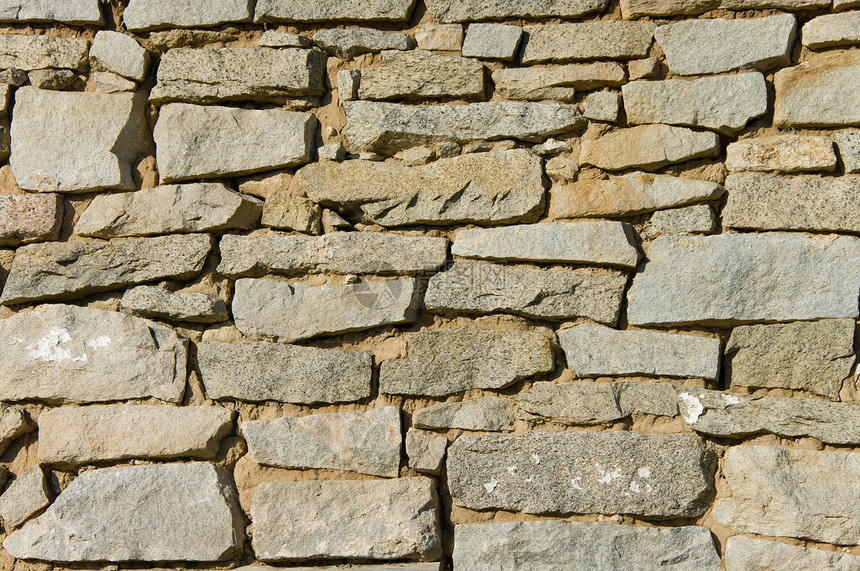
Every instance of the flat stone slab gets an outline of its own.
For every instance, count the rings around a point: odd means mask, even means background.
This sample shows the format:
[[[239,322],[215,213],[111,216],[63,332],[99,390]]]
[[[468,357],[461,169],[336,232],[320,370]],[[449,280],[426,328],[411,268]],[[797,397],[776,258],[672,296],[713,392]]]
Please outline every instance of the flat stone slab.
[[[427,165],[409,166],[402,163],[353,160],[342,162],[317,162],[302,168],[296,175],[298,188],[314,201],[339,211],[346,217],[387,227],[420,224],[489,223],[535,221],[543,209],[545,191],[543,186],[541,160],[524,149],[497,152],[468,154],[448,159],[440,159]]]
[[[849,130],[833,134],[833,139],[837,146],[841,157],[846,174],[853,174],[860,173],[860,130]]]
[[[831,52],[813,55],[810,59],[796,66],[778,71],[773,78],[776,95],[774,118],[775,125],[779,127],[797,127],[801,126],[818,127],[860,125],[860,53],[848,51],[849,52]]]
[[[652,41],[656,25],[650,22],[599,21],[583,23],[525,26],[521,60],[524,65],[549,62],[562,63],[592,59],[632,59],[646,57]]]
[[[408,466],[420,472],[436,475],[440,474],[448,443],[448,439],[444,436],[411,428],[407,432],[405,440],[405,450],[408,457]]]
[[[676,208],[654,212],[638,233],[644,240],[651,240],[662,235],[685,234],[705,234],[713,232],[717,226],[715,213],[709,205],[703,204],[680,208]]]
[[[759,172],[781,172],[792,173],[808,171],[833,171],[836,166],[836,155],[834,151],[834,141],[830,137],[795,135],[778,135],[774,136],[750,138],[731,143],[727,147],[726,167],[732,172],[746,171]]]
[[[212,238],[204,233],[150,238],[140,238],[119,242],[49,242],[24,246],[18,249],[0,300],[5,305],[19,304],[27,301],[79,298],[95,293],[162,279],[189,279],[199,274],[212,247]]]
[[[258,23],[283,21],[292,22],[312,22],[369,21],[400,22],[408,20],[415,5],[415,0],[363,0],[359,2],[352,0],[329,0],[323,3],[309,3],[302,0],[257,0],[254,21]]]
[[[341,558],[387,560],[407,558],[436,559],[442,555],[441,542],[437,525],[437,504],[433,481],[426,478],[405,478],[396,480],[346,481],[267,482],[258,486],[254,495],[251,517],[253,524],[253,547],[257,559],[267,562]]]
[[[456,568],[478,571],[561,571],[565,568],[617,571],[654,568],[682,571],[706,570],[713,571],[720,569],[720,558],[714,547],[711,532],[705,527],[649,528],[602,523],[557,521],[497,523],[457,525],[454,530],[455,537],[453,559]]]
[[[723,470],[733,497],[717,499],[712,513],[718,522],[741,532],[777,537],[803,538],[839,545],[856,545],[860,540],[860,509],[852,499],[857,496],[859,485],[857,475],[860,471],[860,455],[851,452],[798,450],[772,446],[742,446],[729,447],[724,455]]]
[[[816,17],[804,24],[802,31],[802,44],[812,49],[817,49],[836,46],[849,45],[860,43],[860,12],[854,11],[838,14],[828,14]]]
[[[496,434],[467,434],[460,436],[448,450],[447,467],[449,488],[455,505],[475,510],[498,509],[527,513],[583,513],[630,514],[656,517],[671,516],[691,517],[701,515],[707,508],[712,486],[712,476],[703,442],[697,436],[678,434],[643,434],[628,432],[556,432],[544,430],[531,430],[515,436]]]
[[[463,44],[462,51],[462,56],[488,59],[493,59],[505,61],[513,61],[517,54],[523,35],[523,31],[521,27],[513,25],[487,23],[489,24],[480,24],[470,25],[466,38]]]
[[[860,240],[846,236],[823,236],[774,232],[765,234],[727,234],[715,236],[666,236],[654,240],[648,249],[649,263],[635,276],[628,294],[628,320],[631,325],[681,324],[734,325],[759,321],[786,321],[858,316],[857,294],[860,284]]]
[[[615,130],[594,139],[582,140],[579,163],[586,165],[592,165],[605,170],[614,171],[636,168],[652,171],[671,164],[700,158],[713,157],[719,154],[720,142],[716,133],[696,131],[682,127],[663,125],[643,125],[635,127]]]
[[[232,432],[234,412],[228,409],[208,406],[109,405],[96,405],[85,407],[61,407],[44,411],[39,417],[39,462],[46,464],[74,465],[131,459],[213,458],[223,438]]]
[[[458,98],[475,100],[484,98],[484,67],[480,62],[468,58],[438,55],[428,51],[418,50],[404,51],[383,51],[380,66],[361,68],[360,82],[358,92],[358,98],[368,100]]]
[[[570,102],[574,100],[576,92],[607,86],[617,87],[625,83],[626,75],[624,68],[618,62],[595,62],[584,64],[573,64],[545,67],[504,68],[492,71],[492,77],[496,92],[508,99],[521,100],[542,100],[549,99]]]
[[[171,329],[150,321],[114,312],[63,305],[43,305],[30,312],[20,313],[0,321],[0,356],[5,364],[0,370],[0,398],[4,401],[41,400],[53,403],[71,402],[84,403],[147,398],[151,397],[170,402],[180,402],[185,389],[187,343]]]
[[[259,464],[284,468],[316,468],[340,470],[396,479],[399,472],[402,441],[400,411],[399,407],[385,407],[362,412],[358,411],[341,413],[315,414],[302,417],[283,417],[273,420],[244,421],[239,429],[247,442],[252,459]]]
[[[826,9],[830,6],[829,0],[657,0],[621,0],[620,5],[623,19],[633,19],[646,16],[697,15],[708,11],[720,9],[741,11],[765,9],[779,9],[791,11],[795,10]]]
[[[357,401],[369,397],[371,390],[371,356],[370,352],[314,348],[276,343],[238,343],[204,342],[197,345],[197,359],[206,395],[212,399],[234,399],[253,402],[272,401],[299,404],[331,403]]]
[[[733,536],[727,540],[725,553],[727,569],[732,570],[774,569],[778,568],[789,569],[848,569],[860,568],[860,557],[836,551],[827,551],[820,549],[796,546],[774,541],[769,541],[739,536]]]
[[[49,486],[41,466],[37,464],[22,474],[9,485],[0,497],[0,516],[7,528],[16,527],[44,508],[50,503]]]
[[[28,2],[20,0],[1,0],[0,5],[0,21],[9,22],[61,22],[70,24],[89,25],[99,25],[104,24],[98,0],[53,0],[34,2]]]
[[[82,38],[60,38],[42,35],[5,35],[0,35],[0,68],[9,69],[16,69],[29,72],[34,70],[51,69],[83,70],[88,62],[89,41]]]
[[[243,541],[243,521],[230,475],[211,464],[193,463],[106,468],[84,471],[65,489],[45,513],[5,538],[2,546],[16,558],[55,562],[193,561],[216,561],[230,559],[240,552]],[[176,506],[182,506],[182,517],[177,517]]]
[[[64,207],[61,195],[57,194],[20,194],[18,195],[0,195],[0,245],[17,245],[23,243],[58,240]]]
[[[236,22],[250,22],[253,12],[252,4],[246,0],[186,0],[179,2],[172,0],[130,0],[123,13],[123,22],[129,30],[140,31],[168,27],[207,27]]]
[[[310,161],[318,121],[309,113],[286,111],[281,109],[253,110],[215,106],[201,106],[182,103],[172,103],[161,108],[154,132],[159,173],[163,181],[170,182],[193,178],[217,178],[299,166]]]
[[[414,42],[409,34],[386,32],[370,28],[363,28],[347,29],[333,28],[318,31],[313,36],[314,43],[322,48],[327,52],[343,60],[350,60],[360,54],[379,52],[385,50],[408,50],[413,47]]]
[[[510,431],[514,429],[515,414],[513,403],[510,399],[491,397],[483,397],[456,403],[442,403],[418,410],[413,415],[413,426],[418,428],[437,429],[454,429],[478,431]]]
[[[563,320],[578,317],[587,317],[604,324],[615,324],[618,318],[626,280],[624,274],[613,272],[595,272],[587,270],[550,270],[523,268],[480,262],[456,261],[444,272],[438,273],[430,279],[425,297],[425,306],[431,312],[459,312],[474,314],[502,312],[549,320]]]
[[[96,33],[89,55],[90,66],[94,70],[102,72],[110,72],[136,82],[142,82],[146,79],[150,63],[149,53],[132,36],[119,32],[102,30]]]
[[[527,0],[523,1],[509,0],[495,0],[491,2],[479,0],[428,0],[427,5],[435,20],[441,22],[463,22],[522,18],[579,17],[589,13],[603,11],[608,3],[606,0]]]
[[[469,326],[464,326],[449,330],[414,332],[407,335],[408,345],[406,358],[383,361],[380,368],[379,384],[381,393],[432,396],[442,396],[472,389],[499,389],[536,374],[552,371],[554,367],[552,352],[548,338],[537,332],[523,332],[501,331]]]
[[[120,302],[120,310],[142,317],[164,319],[174,321],[201,323],[216,323],[229,320],[226,303],[222,300],[206,294],[198,293],[174,293],[158,287],[148,286],[137,286],[126,291]]]

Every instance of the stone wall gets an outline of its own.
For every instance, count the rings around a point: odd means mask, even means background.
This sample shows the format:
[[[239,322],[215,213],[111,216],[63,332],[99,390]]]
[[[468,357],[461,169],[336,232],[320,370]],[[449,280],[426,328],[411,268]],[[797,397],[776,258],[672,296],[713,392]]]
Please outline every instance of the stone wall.
[[[480,571],[860,569],[860,394],[854,372],[860,272],[860,2],[854,0],[452,0],[0,0],[0,181],[0,446],[2,470],[0,569],[221,569],[265,567]]]

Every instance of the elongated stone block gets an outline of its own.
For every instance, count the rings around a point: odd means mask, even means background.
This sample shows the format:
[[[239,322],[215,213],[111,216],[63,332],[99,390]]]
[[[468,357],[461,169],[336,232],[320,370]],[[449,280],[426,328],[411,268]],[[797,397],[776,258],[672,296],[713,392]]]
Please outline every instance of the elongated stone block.
[[[682,127],[663,125],[642,125],[635,127],[615,130],[595,139],[587,139],[582,141],[580,156],[580,163],[612,171],[639,168],[651,171],[667,165],[705,157],[714,157],[719,153],[720,143],[716,133],[696,131]]]
[[[359,2],[352,0],[329,0],[323,3],[309,3],[302,0],[258,0],[255,9],[255,23],[280,21],[297,22],[381,21],[390,22],[400,22],[408,19],[415,5],[415,0],[363,0]]]
[[[384,51],[380,66],[363,68],[361,71],[358,98],[368,100],[458,98],[475,100],[484,98],[484,67],[480,62],[468,58],[438,55],[428,51],[418,50],[409,51]]]
[[[200,293],[173,293],[162,288],[150,286],[137,286],[126,291],[120,302],[120,310],[143,317],[199,323],[216,323],[225,321],[229,318],[225,301],[209,295]]]
[[[103,25],[103,20],[98,0],[54,0],[42,1],[12,0],[1,0],[0,5],[0,21],[15,22],[54,22],[54,21],[72,24],[91,25]]]
[[[836,51],[816,55],[796,66],[778,71],[773,78],[776,95],[774,117],[775,125],[781,127],[824,127],[850,125],[860,125],[860,54],[855,51],[840,52]]]
[[[343,60],[350,60],[360,54],[379,52],[385,50],[409,50],[415,45],[410,35],[401,33],[385,32],[370,28],[356,28],[350,29],[330,28],[314,33],[313,42],[329,53]]]
[[[496,92],[509,99],[522,100],[542,100],[549,99],[572,102],[577,91],[584,91],[605,86],[617,87],[624,83],[626,76],[624,68],[616,62],[594,62],[586,64],[574,64],[545,67],[504,68],[492,71],[492,77]]]
[[[744,11],[766,9],[771,8],[791,11],[798,10],[827,9],[830,4],[829,0],[658,0],[621,0],[620,5],[622,14],[625,19],[633,19],[645,16],[653,17],[679,15],[697,15],[708,11],[720,9]]]
[[[581,23],[526,26],[521,58],[523,64],[550,62],[560,63],[593,59],[629,59],[645,57],[651,44],[656,26],[650,22],[607,21]]]
[[[654,212],[647,223],[643,226],[639,233],[644,240],[651,240],[662,235],[685,234],[705,234],[712,233],[717,227],[715,212],[708,204],[697,205]]]
[[[15,245],[32,242],[56,240],[59,235],[64,207],[62,197],[58,194],[22,194],[18,195],[0,195],[0,245]]]
[[[835,46],[856,44],[860,42],[860,12],[854,11],[841,14],[826,14],[812,19],[803,26],[802,33],[802,44],[812,49],[816,49]]]
[[[128,29],[135,31],[142,31],[167,27],[204,27],[215,26],[226,23],[250,21],[253,11],[253,3],[248,0],[184,0],[180,3],[173,0],[130,0],[123,13],[123,20]]]
[[[77,70],[85,68],[87,61],[89,46],[88,40],[81,38],[60,38],[43,35],[0,35],[0,68],[13,69],[28,71],[47,69],[60,69]]]
[[[860,568],[860,557],[836,551],[827,551],[820,549],[790,545],[781,542],[756,539],[740,536],[733,536],[726,541],[726,568],[730,571],[754,571],[760,569],[784,570],[807,569],[822,569],[847,570]]]
[[[608,3],[606,0],[495,0],[490,2],[479,0],[429,0],[427,4],[436,21],[443,22],[462,22],[509,19],[516,18],[579,17],[589,13],[602,11]]]
[[[442,403],[418,410],[413,414],[413,425],[418,428],[441,429],[455,429],[479,431],[510,431],[514,429],[515,413],[512,400],[494,397],[483,397],[456,403]]]
[[[744,139],[727,145],[726,167],[733,172],[743,171],[766,172],[774,172],[833,171],[836,166],[836,155],[834,151],[834,141],[828,137],[793,135],[778,135],[776,136]],[[851,171],[846,167],[846,173]]]

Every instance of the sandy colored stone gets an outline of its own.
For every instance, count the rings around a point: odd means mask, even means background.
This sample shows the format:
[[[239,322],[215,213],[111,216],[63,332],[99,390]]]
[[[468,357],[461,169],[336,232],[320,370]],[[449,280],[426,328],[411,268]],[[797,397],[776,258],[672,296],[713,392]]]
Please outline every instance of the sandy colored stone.
[[[163,51],[174,48],[183,47],[198,47],[209,44],[236,40],[238,36],[234,33],[227,33],[203,30],[187,29],[173,29],[162,31],[154,31],[149,33],[149,39],[155,48]]]
[[[621,105],[621,96],[617,94],[608,92],[595,92],[586,96],[583,102],[583,112],[586,117],[592,121],[613,122],[617,121],[620,113]]]
[[[48,490],[48,484],[41,466],[37,464],[22,474],[9,485],[0,497],[0,515],[7,529],[18,526],[28,519],[34,514],[47,506],[51,502]]]
[[[411,428],[407,432],[405,440],[405,450],[408,457],[408,466],[418,471],[436,475],[440,473],[448,443],[447,437],[432,433]]]
[[[266,197],[262,215],[262,224],[265,226],[316,235],[322,231],[322,211],[316,204],[306,198],[295,196],[281,190],[274,190]]]
[[[831,569],[835,571],[848,571],[860,568],[860,557],[840,552],[785,544],[777,541],[769,541],[734,535],[727,540],[725,554],[727,571],[793,571],[799,569]]]
[[[59,235],[63,213],[63,204],[62,197],[58,194],[21,194],[17,195],[0,195],[0,245],[13,245],[32,242],[56,240]]]
[[[415,33],[415,38],[419,49],[426,50],[453,51],[460,51],[464,38],[463,26],[460,24],[441,24],[425,23],[418,26]]]
[[[32,431],[34,428],[30,422],[25,418],[21,410],[11,406],[0,404],[0,454],[6,450],[10,444],[19,437]]]
[[[776,95],[774,118],[775,125],[779,127],[796,127],[800,126],[821,127],[851,125],[860,125],[860,90],[857,85],[860,81],[860,53],[853,51],[842,52],[836,51],[814,55],[799,65],[778,71],[773,78]]]
[[[720,142],[716,133],[695,131],[682,127],[663,125],[643,125],[635,127],[616,130],[594,139],[587,139],[582,141],[580,157],[580,164],[585,164],[612,171],[636,168],[655,170],[664,166],[694,159],[714,157],[720,152]]]
[[[140,31],[168,27],[208,27],[228,23],[250,21],[253,11],[253,5],[247,0],[184,0],[180,2],[173,0],[130,0],[123,13],[123,22],[129,30]]]
[[[439,429],[455,429],[477,431],[512,431],[514,427],[515,415],[513,403],[510,399],[491,397],[483,397],[456,403],[443,403],[420,409],[413,414],[413,424],[416,428]]]
[[[408,19],[415,5],[415,0],[328,0],[324,2],[316,3],[303,0],[257,0],[254,18],[255,23],[275,22],[279,21],[298,22],[380,21],[391,22],[402,22]]]
[[[834,151],[833,140],[828,137],[796,135],[778,135],[774,136],[744,139],[727,145],[726,167],[731,171],[784,172],[791,173],[809,171],[833,171],[836,166],[836,156]]]
[[[828,14],[816,17],[804,24],[802,31],[802,44],[812,49],[855,44],[860,43],[860,11],[853,11],[840,14]]]
[[[109,93],[107,94],[135,91],[138,85],[135,82],[122,77],[116,74],[108,72],[93,72],[92,74],[94,91],[101,93]]]
[[[30,86],[40,89],[53,90],[58,91],[71,90],[81,80],[75,71],[68,70],[44,69],[30,71],[27,75],[30,82]]]
[[[29,71],[50,68],[58,69],[81,70],[86,67],[89,45],[88,40],[81,38],[60,38],[43,35],[0,35],[0,68],[5,69],[13,68],[24,71]]]
[[[201,293],[173,293],[161,288],[149,286],[137,286],[126,291],[121,300],[120,307],[123,311],[142,317],[164,319],[174,321],[200,323],[216,323],[226,321],[230,318],[224,301],[215,297]]]
[[[413,40],[408,34],[385,32],[369,28],[341,29],[336,28],[322,30],[313,34],[313,42],[328,52],[343,60],[350,60],[358,55],[386,50],[409,50],[413,45]]]
[[[713,232],[717,228],[715,212],[709,205],[703,204],[654,212],[647,223],[643,226],[639,233],[642,238],[648,240],[664,235],[683,234],[705,234]]]
[[[1,0],[0,5],[0,21],[17,22],[29,21],[44,22],[51,22],[55,21],[72,24],[80,24],[99,25],[104,24],[98,0],[43,0],[39,1],[25,0]]]
[[[606,20],[585,23],[526,26],[521,59],[524,65],[547,62],[560,63],[593,59],[631,59],[645,57],[651,44],[656,26],[651,22],[631,22]]]
[[[771,8],[791,11],[795,10],[826,9],[830,4],[829,0],[622,0],[620,4],[622,15],[625,19],[632,19],[646,16],[697,15],[708,11],[720,9],[744,11],[766,9]]]
[[[90,65],[94,70],[112,72],[132,80],[139,82],[143,81],[146,77],[150,61],[148,52],[131,36],[117,32],[102,30],[97,33],[89,53]]]
[[[565,17],[570,18],[579,17],[589,13],[603,11],[608,3],[606,0],[455,0],[428,0],[427,5],[435,20],[442,22],[462,22],[527,18]]]
[[[655,57],[650,57],[637,60],[632,60],[627,63],[627,68],[629,80],[632,81],[643,79],[649,79],[658,77],[660,72],[661,64],[659,59]]]
[[[625,80],[625,69],[617,62],[595,62],[584,64],[573,64],[544,67],[504,68],[492,71],[492,77],[496,92],[509,99],[522,100],[540,100],[551,99],[569,102],[574,100],[575,92],[610,86],[614,87],[622,85]]]
[[[257,43],[258,47],[310,47],[311,43],[310,38],[297,34],[291,33],[276,29],[270,29],[264,31]]]
[[[397,51],[389,50],[383,52],[380,66],[362,68],[358,92],[359,99],[368,100],[455,98],[476,100],[484,98],[484,67],[480,62],[467,58],[439,55],[424,50]]]
[[[518,26],[499,24],[471,24],[462,48],[462,56],[473,57],[506,61],[513,61],[520,45],[523,34],[522,28]]]
[[[855,174],[860,173],[860,130],[849,130],[836,133],[832,137],[839,150],[839,154],[843,164],[846,174]]]

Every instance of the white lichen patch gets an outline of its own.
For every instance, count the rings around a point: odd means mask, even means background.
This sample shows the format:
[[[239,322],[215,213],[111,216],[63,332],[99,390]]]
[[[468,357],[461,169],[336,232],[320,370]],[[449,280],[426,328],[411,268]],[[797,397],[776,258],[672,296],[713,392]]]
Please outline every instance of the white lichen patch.
[[[679,407],[680,412],[684,420],[688,424],[695,424],[704,411],[704,406],[698,398],[686,392],[679,393],[680,402]]]
[[[71,342],[71,336],[66,328],[54,327],[42,338],[35,343],[27,346],[26,348],[31,358],[41,360],[47,362],[58,362],[69,360],[76,362],[87,362],[88,356],[84,353],[74,358],[69,349],[60,345]]]

